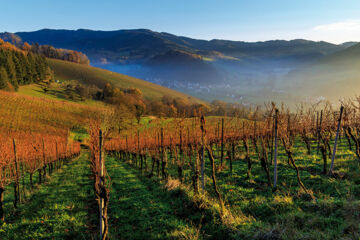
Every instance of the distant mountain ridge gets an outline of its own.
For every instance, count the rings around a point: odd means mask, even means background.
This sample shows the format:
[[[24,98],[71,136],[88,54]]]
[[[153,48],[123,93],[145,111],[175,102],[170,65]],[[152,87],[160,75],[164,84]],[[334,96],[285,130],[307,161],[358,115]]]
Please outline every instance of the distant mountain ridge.
[[[179,36],[163,32],[156,32],[146,29],[123,30],[109,31],[97,31],[84,29],[74,30],[61,30],[43,29],[32,32],[19,32],[15,33],[23,42],[45,44],[49,44],[58,47],[82,51],[89,55],[94,61],[98,57],[108,57],[111,61],[139,60],[153,57],[168,51],[181,50],[190,53],[206,56],[217,55],[213,52],[218,52],[224,55],[234,57],[241,58],[245,56],[258,57],[287,57],[296,56],[302,58],[308,56],[313,57],[326,55],[349,47],[356,43],[349,43],[338,45],[325,42],[317,42],[300,39],[287,41],[283,40],[275,40],[260,42],[250,42],[223,40],[214,39],[212,40],[202,40]]]
[[[309,66],[337,54],[360,45],[355,42],[348,42],[338,45],[322,41],[318,42],[301,39],[289,40],[275,40],[259,42],[249,42],[213,39],[209,40],[195,39],[163,32],[157,32],[146,29],[118,30],[114,31],[97,31],[84,29],[72,30],[63,30],[44,29],[33,32],[17,32],[14,36],[15,41],[44,44],[48,44],[58,48],[71,49],[85,53],[89,58],[93,66],[99,67],[126,74],[181,91],[207,100],[218,99],[229,101],[242,101],[246,99],[255,99],[256,95],[271,98],[275,92],[281,94],[283,84],[287,81],[289,72]],[[8,40],[10,33],[6,33]]]

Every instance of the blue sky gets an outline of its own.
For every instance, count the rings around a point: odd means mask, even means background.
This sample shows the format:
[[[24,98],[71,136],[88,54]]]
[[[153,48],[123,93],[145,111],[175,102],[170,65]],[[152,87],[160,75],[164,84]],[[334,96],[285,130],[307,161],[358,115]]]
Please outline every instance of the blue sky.
[[[104,0],[100,1],[84,0],[64,0],[60,1],[50,0],[0,0],[1,5],[0,12],[0,31],[14,32],[19,31],[31,31],[44,28],[67,29],[76,29],[83,28],[101,30],[144,28],[197,38],[206,39],[226,39],[248,41],[259,41],[273,39],[286,39],[303,38],[313,40],[323,40],[336,43],[348,41],[360,41],[360,0],[235,0]]]

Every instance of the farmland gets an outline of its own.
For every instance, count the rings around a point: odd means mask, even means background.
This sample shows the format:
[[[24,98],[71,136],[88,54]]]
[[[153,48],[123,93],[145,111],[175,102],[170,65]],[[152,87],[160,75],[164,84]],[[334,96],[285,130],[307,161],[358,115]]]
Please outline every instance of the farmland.
[[[70,238],[83,239],[98,238],[100,225],[98,214],[100,205],[103,210],[104,236],[110,239],[284,239],[320,239],[359,238],[359,160],[358,114],[356,101],[343,103],[340,125],[340,111],[326,104],[318,108],[303,109],[297,112],[291,112],[284,108],[277,109],[275,105],[266,105],[264,109],[250,112],[247,118],[197,115],[191,118],[176,117],[172,118],[143,117],[139,124],[134,118],[119,131],[113,127],[114,123],[111,106],[71,101],[42,94],[38,86],[21,86],[18,93],[1,92],[2,135],[1,140],[1,177],[3,222],[0,232],[1,239],[66,239]],[[339,133],[333,167],[331,163],[337,132]]]
[[[6,81],[5,90],[0,92],[0,239],[7,239],[340,239],[359,239],[360,188],[359,161],[360,157],[359,98],[344,100],[338,105],[323,101],[316,105],[300,105],[295,109],[269,102],[262,106],[244,106],[216,101],[210,104],[175,91],[134,78],[81,64],[52,59],[45,59],[50,68],[44,80],[35,74],[30,82],[16,84],[14,75]]]
[[[358,237],[359,203],[358,199],[359,163],[357,152],[356,118],[356,111],[348,106],[341,114],[343,121],[339,123],[339,112],[331,112],[327,105],[321,114],[308,112],[293,114],[283,110],[277,117],[279,122],[277,149],[275,154],[271,120],[274,109],[269,112],[271,117],[261,121],[254,121],[227,118],[225,127],[220,130],[221,122],[216,118],[210,118],[206,129],[203,121],[199,117],[190,121],[168,121],[162,125],[157,124],[153,127],[134,130],[118,138],[112,138],[105,146],[113,156],[128,163],[139,170],[141,175],[157,179],[166,187],[185,188],[185,193],[195,197],[202,207],[213,209],[217,213],[222,224],[233,238],[246,239],[261,239],[265,238],[296,239],[307,237],[311,239],[332,239],[341,236]],[[333,158],[334,152],[335,138],[339,141]],[[273,173],[276,167],[276,178]],[[329,163],[334,158],[334,163]]]

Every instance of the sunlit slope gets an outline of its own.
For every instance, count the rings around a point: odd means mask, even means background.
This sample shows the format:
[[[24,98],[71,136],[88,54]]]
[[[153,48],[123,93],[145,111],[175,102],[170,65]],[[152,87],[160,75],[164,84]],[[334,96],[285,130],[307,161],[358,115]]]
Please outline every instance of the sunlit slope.
[[[48,59],[50,67],[54,70],[55,74],[55,78],[61,80],[77,80],[85,84],[93,84],[99,87],[103,87],[106,83],[110,83],[116,86],[125,88],[132,87],[140,89],[143,93],[145,98],[151,100],[155,99],[159,99],[166,94],[175,98],[181,98],[186,100],[192,103],[205,103],[205,102],[190,96],[162,86],[158,85],[139,79],[135,78],[125,75],[94,67],[62,61],[60,60]]]
[[[334,101],[344,98],[353,97],[359,95],[360,89],[360,43],[344,50],[328,56],[312,64],[306,66],[290,73],[288,76],[288,87],[298,94],[310,97],[324,97],[327,99]]]
[[[63,100],[49,99],[42,97],[25,96],[20,93],[0,91],[0,134],[9,131],[18,131],[55,134],[55,135],[59,132],[67,131],[69,129],[81,127],[86,127],[89,121],[92,116],[99,116],[105,109],[105,107],[88,106]]]

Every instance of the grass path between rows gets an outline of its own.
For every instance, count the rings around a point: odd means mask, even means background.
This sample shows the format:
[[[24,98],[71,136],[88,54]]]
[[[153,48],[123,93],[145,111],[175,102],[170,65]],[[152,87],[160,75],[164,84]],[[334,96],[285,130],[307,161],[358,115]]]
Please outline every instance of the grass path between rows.
[[[198,239],[205,238],[199,230],[200,222],[192,221],[189,220],[190,215],[184,214],[184,204],[180,198],[176,198],[158,184],[150,179],[139,175],[137,171],[125,163],[121,162],[111,157],[107,157],[106,166],[111,179],[112,184],[110,193],[109,216],[110,228],[109,226],[110,239]],[[191,217],[199,219],[198,213],[194,212]]]
[[[84,239],[92,239],[91,227],[88,224],[94,220],[89,218],[95,214],[89,214],[89,205],[94,197],[91,182],[89,178],[90,170],[88,159],[88,153],[83,152],[80,157],[69,163],[64,165],[61,169],[52,174],[45,184],[42,184],[39,188],[26,203],[21,205],[16,211],[7,216],[6,224],[0,228],[0,239],[4,240],[9,239],[75,239],[79,240]]]

